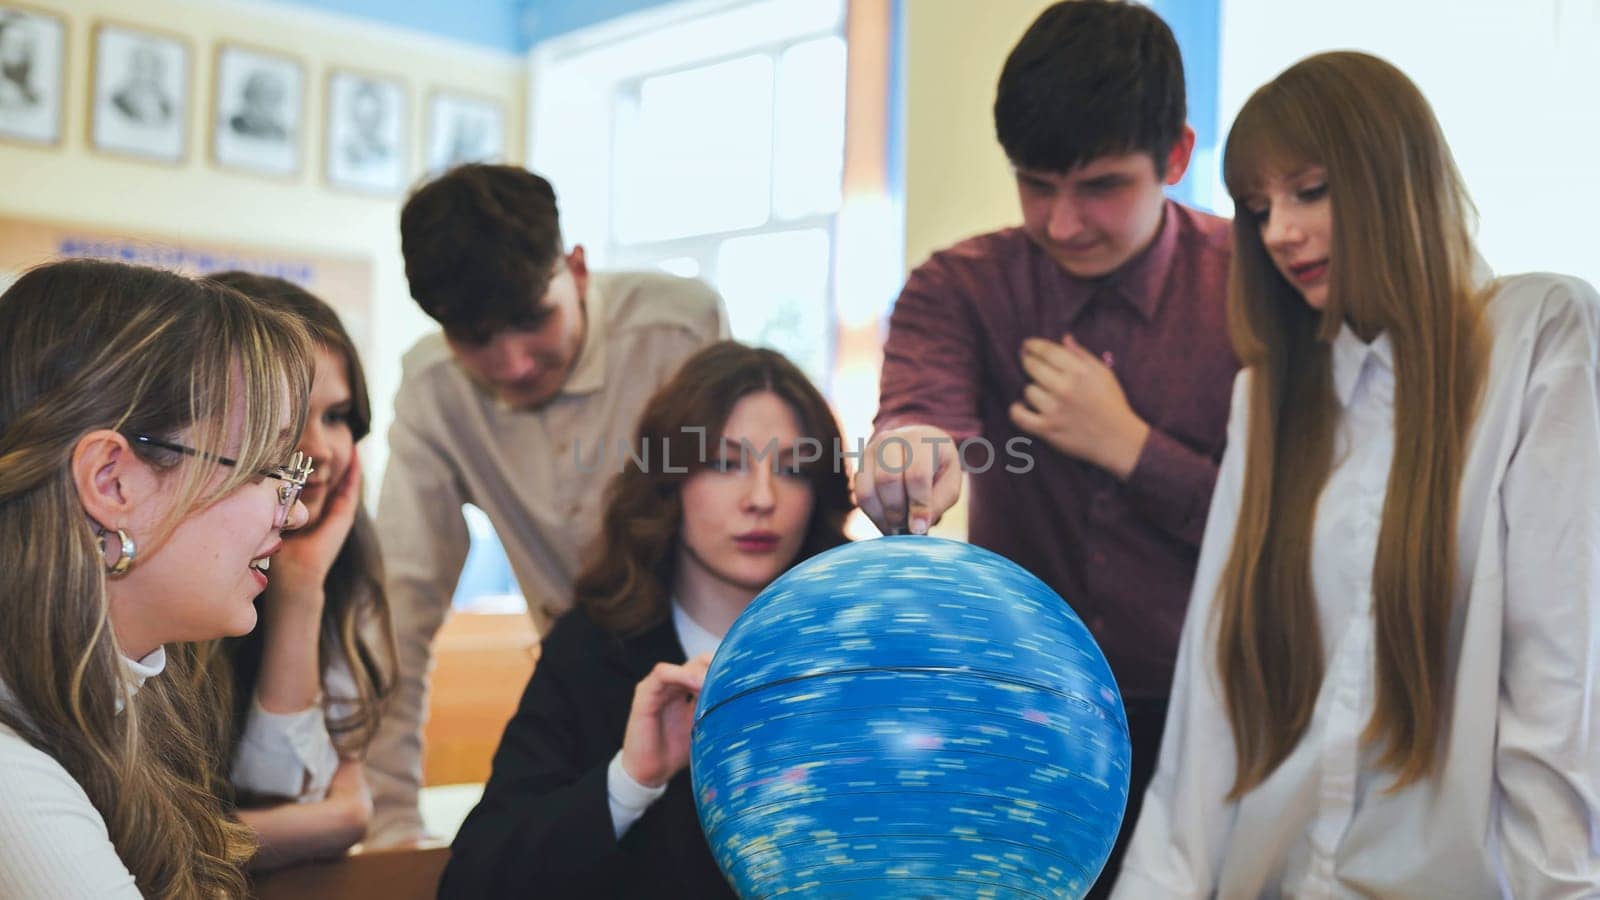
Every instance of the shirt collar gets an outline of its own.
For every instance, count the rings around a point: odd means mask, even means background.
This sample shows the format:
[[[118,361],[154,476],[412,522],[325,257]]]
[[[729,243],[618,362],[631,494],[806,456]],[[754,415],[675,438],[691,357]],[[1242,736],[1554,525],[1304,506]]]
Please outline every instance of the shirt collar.
[[[1362,341],[1347,323],[1341,323],[1340,332],[1331,345],[1332,376],[1337,397],[1342,406],[1347,407],[1351,404],[1362,374],[1370,359],[1392,373],[1394,369],[1392,345],[1387,332],[1380,333],[1371,343]]]
[[[1154,318],[1159,308],[1165,286],[1175,258],[1180,228],[1175,223],[1174,202],[1168,199],[1163,206],[1162,219],[1156,235],[1151,244],[1105,279],[1108,285],[1118,293],[1148,322]]]
[[[147,680],[160,674],[164,671],[167,659],[164,646],[158,646],[155,650],[138,660],[125,657],[121,657],[127,688],[126,701],[130,701]],[[116,709],[120,714],[125,705],[125,698],[117,698]]]
[[[164,646],[158,646],[153,652],[138,660],[134,660],[127,657],[122,658],[125,670],[131,682],[135,689],[142,687],[145,681],[162,673],[166,664],[166,655]]]
[[[134,660],[127,657],[120,657],[126,679],[126,696],[115,699],[115,711],[120,714],[125,707],[126,701],[131,699],[145,683],[149,679],[155,677],[164,671],[167,659],[164,646],[159,647],[139,660]],[[0,680],[0,703],[13,703],[15,699],[5,682]]]
[[[682,645],[686,659],[692,659],[704,653],[715,653],[721,643],[721,639],[690,618],[679,603],[675,600],[671,603],[673,621],[679,640]]]
[[[1352,401],[1362,373],[1370,357],[1390,373],[1395,372],[1392,345],[1387,332],[1382,332],[1370,343],[1364,342],[1352,331],[1347,323],[1341,323],[1341,329],[1331,347],[1334,385],[1341,406],[1348,407]],[[1474,249],[1471,271],[1471,277],[1475,286],[1482,288],[1489,284],[1494,277],[1493,270],[1482,256]]]
[[[1164,202],[1161,219],[1157,232],[1150,244],[1112,273],[1097,279],[1083,279],[1070,274],[1041,250],[1038,254],[1044,265],[1054,272],[1066,322],[1074,321],[1092,298],[1104,294],[1118,296],[1140,315],[1145,322],[1153,320],[1159,309],[1165,285],[1177,254],[1180,229],[1175,221],[1174,201],[1169,199]]]
[[[582,300],[585,318],[585,335],[572,371],[560,389],[562,395],[581,395],[595,393],[604,387],[606,371],[606,348],[602,324],[605,319],[605,298],[598,279],[592,275],[588,279],[585,296]]]

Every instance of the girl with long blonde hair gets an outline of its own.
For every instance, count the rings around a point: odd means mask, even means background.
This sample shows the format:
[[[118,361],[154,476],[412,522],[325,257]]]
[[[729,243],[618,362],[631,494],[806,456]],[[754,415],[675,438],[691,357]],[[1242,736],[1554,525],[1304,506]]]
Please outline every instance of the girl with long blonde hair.
[[[268,584],[265,562],[306,515],[297,498],[310,466],[293,449],[304,415],[310,369],[310,344],[300,324],[229,289],[168,273],[106,262],[65,261],[34,268],[0,296],[0,897],[242,898],[246,888],[240,865],[252,851],[249,833],[219,803],[213,761],[223,735],[212,684],[195,666],[191,643],[246,633],[257,623],[253,598]]]
[[[1471,205],[1433,112],[1417,87],[1394,66],[1366,54],[1340,51],[1306,58],[1257,91],[1241,111],[1226,142],[1224,174],[1237,208],[1229,326],[1244,369],[1235,384],[1229,441],[1212,506],[1182,643],[1166,741],[1116,892],[1121,897],[1408,896],[1412,897],[1579,896],[1600,890],[1600,414],[1600,297],[1578,278],[1540,274],[1490,280],[1473,247]]]

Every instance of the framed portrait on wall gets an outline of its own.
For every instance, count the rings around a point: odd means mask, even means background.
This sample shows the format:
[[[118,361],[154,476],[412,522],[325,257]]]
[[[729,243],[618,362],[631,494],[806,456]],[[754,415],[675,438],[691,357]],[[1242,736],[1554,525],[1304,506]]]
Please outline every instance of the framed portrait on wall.
[[[91,104],[90,144],[98,150],[171,163],[181,163],[186,156],[190,82],[190,47],[181,37],[103,22],[95,28]]]
[[[437,174],[456,165],[471,162],[504,162],[506,155],[506,112],[503,105],[493,100],[448,90],[436,90],[430,95],[428,108],[427,167],[430,174]]]
[[[61,143],[66,43],[66,21],[60,17],[7,3],[0,3],[0,139],[50,146]]]
[[[301,62],[291,57],[225,42],[217,48],[212,123],[212,155],[218,166],[274,176],[293,176],[301,172],[301,148],[303,143],[306,72]]]
[[[398,79],[344,69],[334,69],[328,80],[325,160],[327,179],[331,186],[375,193],[397,193],[404,188],[409,177],[408,112],[406,86]]]

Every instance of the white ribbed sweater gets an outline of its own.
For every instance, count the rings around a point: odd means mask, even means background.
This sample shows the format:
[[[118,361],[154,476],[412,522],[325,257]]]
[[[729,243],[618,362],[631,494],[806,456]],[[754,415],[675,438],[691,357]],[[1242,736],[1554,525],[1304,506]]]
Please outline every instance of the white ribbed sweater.
[[[142,900],[133,877],[118,855],[101,816],[79,784],[56,759],[27,743],[14,730],[0,723],[0,898],[22,900]],[[138,662],[126,661],[134,690],[163,669],[166,654],[160,649]],[[0,703],[9,703],[12,698],[4,684],[0,682]]]

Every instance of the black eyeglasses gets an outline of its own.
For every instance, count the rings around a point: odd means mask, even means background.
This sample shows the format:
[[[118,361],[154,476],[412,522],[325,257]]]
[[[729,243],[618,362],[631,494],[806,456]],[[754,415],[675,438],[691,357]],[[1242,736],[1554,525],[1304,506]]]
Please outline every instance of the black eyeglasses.
[[[282,527],[287,521],[291,510],[298,499],[310,475],[314,472],[313,460],[297,450],[287,465],[257,471],[260,475],[283,482],[278,489],[279,506],[273,527]],[[134,442],[212,461],[231,468],[238,465],[237,460],[204,452],[182,445],[165,441],[143,434],[128,435]]]

